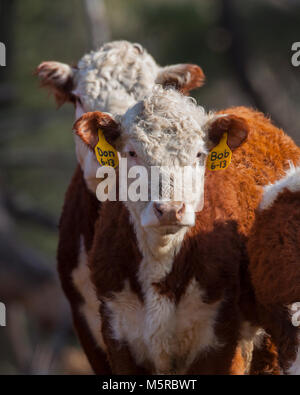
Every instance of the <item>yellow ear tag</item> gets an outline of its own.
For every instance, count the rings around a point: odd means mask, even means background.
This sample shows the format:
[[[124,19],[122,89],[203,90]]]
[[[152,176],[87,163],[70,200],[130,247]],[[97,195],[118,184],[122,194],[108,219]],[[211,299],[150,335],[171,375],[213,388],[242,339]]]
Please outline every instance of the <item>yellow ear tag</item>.
[[[101,129],[98,129],[98,134],[99,140],[94,150],[98,161],[102,166],[106,166],[116,168],[119,164],[118,154],[114,147],[112,146],[107,142]]]
[[[228,133],[224,133],[224,134],[219,143],[219,144],[210,151],[207,161],[207,168],[212,171],[224,170],[230,165],[232,156],[232,152],[228,145],[227,144]]]

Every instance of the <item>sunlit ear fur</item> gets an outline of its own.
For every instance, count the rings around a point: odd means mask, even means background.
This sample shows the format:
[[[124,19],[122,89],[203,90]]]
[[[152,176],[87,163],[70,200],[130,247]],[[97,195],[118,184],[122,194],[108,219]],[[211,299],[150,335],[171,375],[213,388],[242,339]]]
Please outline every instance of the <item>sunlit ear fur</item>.
[[[184,94],[188,94],[190,90],[192,90],[200,87],[204,84],[205,76],[203,70],[198,66],[194,64],[177,64],[162,68],[158,74],[156,81],[157,84],[161,84],[163,87],[172,86]]]
[[[236,116],[232,114],[227,115],[217,116],[214,120],[210,121],[208,128],[208,137],[212,148],[216,146],[220,141],[224,133],[228,132],[228,138],[227,143],[231,150],[234,150],[242,145],[246,141],[249,132],[249,128],[248,124],[246,120],[240,117]]]
[[[118,149],[117,144],[119,138],[121,134],[120,127],[119,125],[109,114],[100,112],[88,112],[79,118],[75,123],[73,128],[75,132],[81,139],[81,140],[93,150],[96,146],[99,140],[98,137],[98,129],[101,129],[107,142],[111,144],[114,148]]]
[[[41,86],[47,88],[55,97],[58,106],[60,106],[66,102],[74,102],[75,99],[72,93],[73,87],[73,83],[74,71],[75,69],[66,64],[58,62],[52,61],[47,61],[41,63],[36,69],[35,73],[39,78],[41,82]]]

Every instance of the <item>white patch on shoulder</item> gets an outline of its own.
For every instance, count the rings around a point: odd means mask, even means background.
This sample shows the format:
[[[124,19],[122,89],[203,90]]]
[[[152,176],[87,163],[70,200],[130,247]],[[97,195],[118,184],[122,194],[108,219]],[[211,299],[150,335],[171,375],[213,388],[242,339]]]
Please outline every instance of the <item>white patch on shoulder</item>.
[[[100,302],[97,297],[95,290],[90,278],[90,271],[88,265],[88,259],[84,243],[83,235],[80,240],[80,252],[79,256],[78,265],[72,273],[72,279],[75,286],[77,290],[80,294],[84,301],[80,307],[80,312],[84,317],[97,345],[103,350],[106,350],[106,346],[103,339],[102,335],[101,326],[101,320],[99,311],[100,307]]]
[[[264,189],[264,194],[262,200],[260,204],[260,210],[264,210],[272,206],[272,205],[280,194],[286,189],[292,192],[296,192],[300,191],[300,167],[294,167],[292,164],[290,170],[285,174],[287,175],[273,184],[267,185]]]

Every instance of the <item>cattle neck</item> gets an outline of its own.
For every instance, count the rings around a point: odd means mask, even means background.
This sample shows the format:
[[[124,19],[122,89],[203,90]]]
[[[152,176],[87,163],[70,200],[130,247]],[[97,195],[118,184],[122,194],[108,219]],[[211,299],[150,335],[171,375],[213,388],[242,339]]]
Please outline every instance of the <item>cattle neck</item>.
[[[168,229],[164,227],[142,227],[139,222],[138,218],[131,211],[130,216],[133,223],[137,239],[139,249],[143,257],[143,262],[152,265],[168,266],[171,271],[173,260],[179,251],[180,251],[185,235],[189,228],[185,226],[175,228],[175,227]]]

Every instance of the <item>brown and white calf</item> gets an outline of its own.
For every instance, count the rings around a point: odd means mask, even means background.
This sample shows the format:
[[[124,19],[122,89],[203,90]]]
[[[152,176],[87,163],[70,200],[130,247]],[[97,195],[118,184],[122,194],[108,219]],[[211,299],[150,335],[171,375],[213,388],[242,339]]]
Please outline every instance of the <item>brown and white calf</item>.
[[[249,269],[256,298],[259,308],[261,323],[274,340],[279,352],[279,360],[283,373],[300,375],[300,168],[292,167],[285,177],[273,184],[265,187],[264,193],[248,245],[250,261]]]
[[[165,67],[160,67],[141,45],[122,41],[118,41],[106,44],[97,51],[85,55],[75,67],[57,62],[44,62],[37,68],[37,73],[41,80],[43,86],[50,89],[54,94],[59,105],[68,102],[74,103],[77,118],[87,111],[99,110],[115,114],[121,114],[137,101],[150,93],[154,84],[171,85],[185,93],[202,85],[204,80],[204,75],[200,67],[190,64],[181,64]],[[90,151],[78,136],[75,136],[76,153],[79,164],[66,193],[65,200],[60,222],[59,241],[57,258],[60,277],[64,291],[71,305],[74,323],[79,338],[95,372],[104,374],[110,372],[103,350],[105,346],[99,329],[101,325],[98,312],[99,303],[89,277],[89,271],[87,265],[87,253],[90,249],[94,233],[94,224],[98,215],[100,203],[95,196],[95,191],[100,180],[96,178],[97,171],[100,166]]]
[[[255,306],[247,276],[247,264],[246,241],[255,217],[255,211],[261,195],[259,187],[279,177],[288,166],[288,160],[299,160],[300,153],[294,142],[260,113],[244,108],[233,108],[217,114],[207,114],[191,100],[174,91],[155,88],[153,94],[128,110],[124,116],[113,119],[106,114],[86,113],[75,125],[76,134],[86,143],[92,153],[98,141],[97,129],[101,128],[107,141],[118,150],[122,158],[127,159],[129,172],[137,165],[147,169],[149,175],[151,166],[170,169],[173,175],[186,166],[200,168],[197,181],[197,195],[188,193],[181,201],[162,202],[152,201],[105,201],[102,205],[89,258],[92,277],[100,303],[101,329],[112,372],[118,374],[159,373],[230,374],[237,346],[243,338],[243,324],[253,321]],[[228,145],[234,152],[232,165],[222,172],[205,172],[205,164],[209,150],[219,143],[224,133],[228,133]],[[169,187],[171,195],[176,191],[172,182]],[[135,181],[128,179],[129,189]]]

